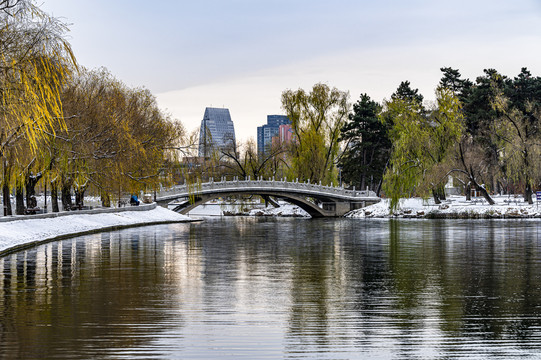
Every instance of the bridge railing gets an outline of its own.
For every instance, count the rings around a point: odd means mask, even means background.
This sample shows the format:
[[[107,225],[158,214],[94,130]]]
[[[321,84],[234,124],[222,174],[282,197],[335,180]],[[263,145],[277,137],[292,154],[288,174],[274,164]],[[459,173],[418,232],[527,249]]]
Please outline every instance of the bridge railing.
[[[306,190],[314,193],[352,197],[377,197],[374,192],[366,190],[347,190],[342,187],[332,186],[328,186],[317,184],[312,184],[308,182],[290,182],[282,180],[265,180],[261,179],[255,180],[239,180],[237,179],[228,181],[222,178],[219,182],[212,179],[208,182],[204,183],[199,183],[178,185],[168,189],[163,189],[157,193],[157,197],[163,197],[172,196],[180,194],[188,194],[213,190],[240,189],[262,189],[278,191],[283,190]]]

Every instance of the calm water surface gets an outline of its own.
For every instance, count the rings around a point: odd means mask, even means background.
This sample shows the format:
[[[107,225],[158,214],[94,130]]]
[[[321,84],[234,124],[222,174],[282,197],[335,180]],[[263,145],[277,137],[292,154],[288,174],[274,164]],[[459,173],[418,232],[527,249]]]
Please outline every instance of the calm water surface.
[[[48,244],[0,258],[0,358],[131,359],[135,358],[210,359],[308,359],[482,359],[541,358],[541,245],[539,221],[337,220],[218,218],[195,224],[162,225],[87,236]]]

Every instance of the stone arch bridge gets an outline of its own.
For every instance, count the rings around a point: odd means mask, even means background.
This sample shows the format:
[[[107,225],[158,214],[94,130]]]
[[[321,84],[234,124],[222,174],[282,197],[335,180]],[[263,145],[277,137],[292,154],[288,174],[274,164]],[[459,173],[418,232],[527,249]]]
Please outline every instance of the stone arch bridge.
[[[349,211],[379,202],[380,198],[372,191],[347,190],[342,187],[324,186],[315,184],[294,182],[267,180],[243,180],[223,181],[215,182],[211,178],[210,182],[175,186],[169,189],[165,189],[156,194],[156,202],[163,206],[176,205],[174,210],[183,214],[204,203],[217,198],[244,194],[257,195],[267,198],[271,197],[280,198],[286,201],[299,206],[313,217],[336,217],[345,215]]]

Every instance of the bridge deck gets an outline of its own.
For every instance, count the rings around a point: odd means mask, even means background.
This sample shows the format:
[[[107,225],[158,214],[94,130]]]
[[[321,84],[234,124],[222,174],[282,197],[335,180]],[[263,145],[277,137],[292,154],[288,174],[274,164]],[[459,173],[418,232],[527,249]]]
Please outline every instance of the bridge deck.
[[[365,201],[378,201],[380,200],[373,191],[369,191],[347,190],[342,187],[326,186],[316,184],[293,182],[266,180],[239,180],[235,181],[227,181],[200,183],[176,186],[159,192],[156,198],[158,202],[172,201],[178,198],[196,195],[227,193],[240,193],[244,192],[248,193],[267,192],[286,193],[308,196],[320,197],[332,199],[336,201],[356,202]]]
[[[175,210],[185,214],[191,209],[211,199],[222,196],[232,196],[242,194],[251,194],[278,197],[301,207],[313,217],[341,216],[350,211],[381,200],[375,193],[368,191],[347,190],[342,187],[324,186],[315,184],[268,180],[236,180],[232,181],[226,181],[191,184],[178,186],[160,192],[155,198],[158,203],[165,204],[181,198],[187,199],[177,206]]]

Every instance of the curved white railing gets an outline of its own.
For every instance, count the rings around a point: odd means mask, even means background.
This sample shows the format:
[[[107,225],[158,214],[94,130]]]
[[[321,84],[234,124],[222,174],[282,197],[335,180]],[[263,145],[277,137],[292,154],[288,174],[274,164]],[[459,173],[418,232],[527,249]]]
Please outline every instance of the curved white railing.
[[[248,192],[256,190],[263,191],[271,191],[285,193],[309,195],[315,196],[330,197],[350,201],[360,201],[370,199],[379,199],[373,191],[364,190],[364,191],[354,190],[347,190],[342,187],[328,186],[306,182],[289,182],[282,180],[265,180],[261,179],[257,180],[236,180],[228,181],[222,178],[218,183],[212,179],[209,182],[192,184],[178,185],[168,189],[164,189],[156,194],[158,201],[162,201],[175,198],[189,196],[195,194],[224,193],[229,192],[240,192],[244,191]]]

